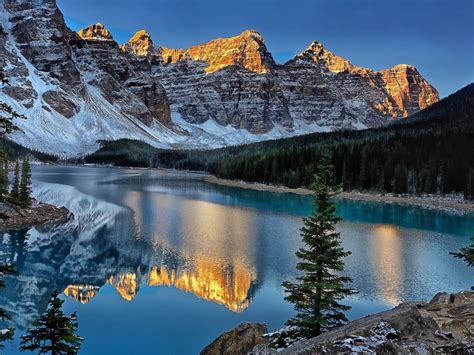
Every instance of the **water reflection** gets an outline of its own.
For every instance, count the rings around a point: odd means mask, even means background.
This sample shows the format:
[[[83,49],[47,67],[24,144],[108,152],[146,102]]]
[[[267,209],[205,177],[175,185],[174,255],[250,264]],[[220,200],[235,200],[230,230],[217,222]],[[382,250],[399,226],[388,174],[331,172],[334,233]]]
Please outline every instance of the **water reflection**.
[[[67,223],[49,228],[33,228],[28,230],[0,232],[0,262],[11,261],[16,264],[18,275],[9,279],[5,290],[0,293],[0,301],[13,316],[16,328],[24,328],[43,311],[53,290],[62,290],[66,296],[83,305],[101,297],[100,292],[105,285],[111,285],[125,302],[136,300],[141,290],[149,288],[164,291],[168,288],[185,292],[228,310],[235,315],[252,312],[251,303],[263,287],[276,303],[275,313],[285,307],[280,282],[295,277],[295,251],[300,245],[299,230],[302,216],[311,211],[311,200],[306,197],[213,187],[195,178],[188,180],[160,172],[151,177],[151,172],[123,171],[104,169],[44,168],[44,174],[35,174],[34,193],[39,199],[67,207],[75,215]],[[449,217],[406,207],[347,202],[340,202],[338,208],[345,221],[339,225],[345,247],[354,253],[346,260],[348,272],[360,292],[358,298],[392,306],[406,300],[427,298],[442,289],[447,291],[470,287],[469,272],[460,261],[448,256],[447,251],[456,250],[467,242],[473,218]],[[456,222],[462,226],[461,235],[431,232],[437,228],[443,232]],[[278,326],[289,316],[282,313]],[[405,229],[393,224],[398,218]],[[436,270],[429,266],[437,262]],[[64,169],[72,173],[64,176]]]
[[[402,302],[402,287],[403,281],[402,277],[404,273],[402,262],[400,232],[397,227],[390,225],[379,225],[373,229],[371,238],[372,244],[372,255],[374,255],[374,266],[375,270],[374,274],[377,279],[376,283],[379,296],[391,305],[395,306]]]
[[[183,291],[190,292],[203,299],[221,304],[235,312],[240,312],[246,309],[250,304],[252,288],[256,281],[256,275],[241,265],[230,265],[224,267],[210,260],[195,260],[195,270],[191,271],[177,270],[169,270],[162,266],[159,268],[155,266],[150,272],[148,285],[153,286],[173,286]]]
[[[249,306],[258,279],[250,252],[252,246],[249,240],[254,238],[250,211],[235,211],[226,216],[226,206],[215,205],[202,201],[181,202],[173,208],[164,195],[155,198],[148,193],[133,192],[125,194],[123,207],[84,194],[69,186],[43,183],[34,185],[39,198],[67,207],[75,216],[68,223],[49,229],[34,228],[18,232],[14,231],[2,233],[3,238],[1,261],[14,261],[20,276],[8,281],[8,289],[0,295],[8,299],[16,327],[23,327],[44,310],[50,294],[57,288],[84,305],[99,293],[100,288],[106,284],[111,284],[125,301],[133,301],[142,285],[174,287],[193,294],[200,298],[220,304],[235,312],[241,312]]]
[[[194,260],[195,267],[187,270],[174,268],[169,269],[164,265],[152,267],[148,275],[147,286],[171,286],[186,292],[190,292],[202,299],[220,304],[235,312],[240,312],[244,310],[250,305],[252,288],[256,280],[256,276],[241,265],[229,265],[225,267],[208,260]],[[106,282],[113,286],[123,299],[131,302],[138,292],[139,286],[136,273],[129,272],[115,276],[111,276]],[[68,285],[64,290],[64,294],[83,304],[87,303],[98,294],[100,287],[89,285]]]
[[[82,304],[88,303],[92,298],[98,294],[100,287],[96,286],[86,285],[69,285],[63,291],[65,295],[70,297],[74,299]]]

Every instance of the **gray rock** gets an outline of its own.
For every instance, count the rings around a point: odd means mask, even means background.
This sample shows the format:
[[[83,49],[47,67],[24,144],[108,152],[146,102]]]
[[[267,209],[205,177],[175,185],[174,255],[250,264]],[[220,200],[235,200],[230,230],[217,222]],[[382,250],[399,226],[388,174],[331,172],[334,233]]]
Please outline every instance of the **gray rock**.
[[[351,322],[346,325],[311,339],[300,341],[279,353],[283,354],[313,354],[327,352],[332,353],[345,353],[358,352],[384,354],[460,353],[459,354],[474,352],[474,337],[471,331],[474,318],[474,293],[465,291],[457,294],[448,294],[444,293],[436,295],[429,304],[417,302],[404,303],[391,310],[368,316]]]
[[[205,348],[201,351],[201,355],[245,355],[252,351],[254,347],[268,344],[268,339],[262,336],[268,331],[264,324],[254,323],[243,323],[232,330],[221,335]]]

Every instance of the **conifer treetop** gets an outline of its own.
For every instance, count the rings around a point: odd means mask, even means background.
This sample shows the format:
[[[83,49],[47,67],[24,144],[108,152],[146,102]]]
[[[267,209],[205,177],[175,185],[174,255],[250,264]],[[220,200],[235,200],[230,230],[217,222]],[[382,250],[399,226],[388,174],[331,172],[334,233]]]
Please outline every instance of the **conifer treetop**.
[[[21,342],[20,351],[33,351],[37,350],[41,353],[51,352],[52,355],[59,354],[77,354],[80,348],[83,338],[75,334],[78,326],[77,321],[77,317],[75,313],[68,316],[63,313],[61,309],[64,301],[59,298],[59,292],[54,292],[48,304],[48,308],[44,314],[32,324],[32,327],[28,329],[27,334],[21,337]]]

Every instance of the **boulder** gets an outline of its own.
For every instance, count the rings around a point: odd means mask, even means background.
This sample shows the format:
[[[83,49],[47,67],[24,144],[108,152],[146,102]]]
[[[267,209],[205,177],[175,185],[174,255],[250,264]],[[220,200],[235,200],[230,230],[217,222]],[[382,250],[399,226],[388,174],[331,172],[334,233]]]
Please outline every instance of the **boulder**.
[[[253,348],[262,344],[268,344],[268,339],[262,336],[267,332],[266,325],[258,323],[241,323],[239,326],[221,335],[205,348],[201,351],[201,355],[222,355],[226,354],[241,355],[245,355],[252,351]]]

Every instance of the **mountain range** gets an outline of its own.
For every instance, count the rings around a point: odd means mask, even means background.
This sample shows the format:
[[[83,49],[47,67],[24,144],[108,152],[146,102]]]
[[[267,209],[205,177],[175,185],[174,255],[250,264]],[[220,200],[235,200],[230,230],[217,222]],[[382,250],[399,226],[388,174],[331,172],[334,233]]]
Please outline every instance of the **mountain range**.
[[[357,66],[329,51],[320,42],[313,42],[306,49],[284,64],[276,63],[259,32],[249,29],[234,37],[217,39],[185,49],[172,49],[155,44],[146,30],[139,30],[126,44],[118,44],[104,25],[97,23],[74,33],[68,26],[55,0],[4,0],[0,5],[0,23],[6,35],[0,37],[0,62],[12,83],[0,90],[0,101],[8,103],[29,119],[16,121],[23,131],[12,134],[9,138],[29,148],[66,157],[85,154],[98,150],[101,140],[138,139],[158,148],[212,148],[317,132],[371,128],[385,125],[395,119],[406,117],[438,101],[438,93],[421,75],[413,65],[400,64],[388,69],[377,71]]]

